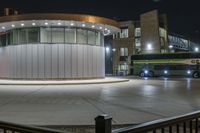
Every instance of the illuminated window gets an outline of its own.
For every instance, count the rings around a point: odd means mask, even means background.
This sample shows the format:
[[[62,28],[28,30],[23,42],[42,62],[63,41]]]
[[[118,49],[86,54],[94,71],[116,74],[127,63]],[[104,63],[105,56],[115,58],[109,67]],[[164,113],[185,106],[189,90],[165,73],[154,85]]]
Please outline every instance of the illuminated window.
[[[76,29],[74,28],[75,29],[71,28],[73,29],[67,29],[66,27],[65,32],[65,43],[76,43]]]
[[[52,43],[64,43],[64,28],[52,28]]]
[[[96,35],[95,37],[95,32],[93,31],[88,31],[88,44],[95,44],[96,40],[95,42]]]
[[[120,48],[120,56],[128,56],[128,48]]]
[[[83,44],[87,43],[87,31],[82,29],[77,29],[77,43]]]
[[[167,33],[165,29],[161,28],[159,28],[160,36],[165,38],[167,35]]]
[[[136,38],[135,41],[135,46],[137,47],[141,47],[141,39],[140,38]]]
[[[128,38],[128,29],[121,29],[120,39],[121,38]]]
[[[141,35],[141,28],[135,28],[135,37],[140,37]]]
[[[40,31],[41,35],[40,33],[41,38],[41,42],[44,43],[51,43],[51,28],[41,28],[41,33]]]
[[[96,32],[96,45],[101,45],[101,40],[100,42],[101,36],[100,32]]]

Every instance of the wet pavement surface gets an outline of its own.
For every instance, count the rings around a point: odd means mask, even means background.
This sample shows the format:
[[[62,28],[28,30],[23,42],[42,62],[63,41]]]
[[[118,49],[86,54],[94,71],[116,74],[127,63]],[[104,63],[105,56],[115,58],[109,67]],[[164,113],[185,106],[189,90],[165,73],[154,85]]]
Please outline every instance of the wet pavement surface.
[[[28,86],[0,85],[0,120],[3,121],[15,122],[23,124],[42,125],[94,125],[94,119],[97,115],[104,114],[110,114],[113,118],[113,124],[135,124],[149,121],[183,114],[198,110],[200,109],[200,79],[180,78],[163,78],[143,79],[132,77],[128,77],[131,81],[123,83],[102,84],[90,85],[52,85]]]

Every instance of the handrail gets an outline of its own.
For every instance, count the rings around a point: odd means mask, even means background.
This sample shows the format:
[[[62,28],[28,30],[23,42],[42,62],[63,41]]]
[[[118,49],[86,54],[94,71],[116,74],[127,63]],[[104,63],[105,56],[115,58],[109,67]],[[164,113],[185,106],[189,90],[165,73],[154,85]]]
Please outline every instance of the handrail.
[[[41,127],[31,126],[20,124],[12,123],[8,122],[0,121],[0,129],[2,129],[5,131],[3,132],[7,132],[4,130],[8,130],[12,131],[12,133],[16,132],[20,132],[33,133],[66,133],[58,130],[57,130]]]
[[[165,119],[156,120],[151,122],[144,123],[136,126],[131,126],[126,128],[122,128],[117,130],[115,130],[111,133],[119,133],[128,132],[126,131],[137,133],[142,132],[149,131],[159,128],[163,128],[167,126],[172,125],[179,123],[185,122],[190,120],[195,119],[200,117],[200,111],[195,111],[197,112],[190,113],[188,114],[175,117],[173,117]]]
[[[150,131],[155,131],[154,133],[156,132],[157,129],[161,129],[167,128],[172,129],[172,126],[176,126],[178,130],[181,123],[183,124],[183,128],[186,129],[186,122],[190,122],[189,129],[190,127],[190,131],[193,127],[192,121],[193,122],[194,120],[195,124],[195,133],[199,132],[198,131],[198,118],[200,118],[200,111],[197,111],[183,115],[178,116],[164,119],[157,120],[150,122],[148,122],[134,126],[131,126],[114,130],[109,131],[103,129],[101,132],[101,133],[138,133],[142,133]],[[112,126],[111,122],[112,118],[105,115],[103,115],[104,117],[105,122],[104,124],[105,129],[107,126],[108,128]],[[96,124],[103,124],[102,123],[102,115],[100,118],[100,116],[96,118]],[[101,118],[101,123],[97,121]],[[97,128],[96,128],[96,133],[100,133],[100,132],[97,131]],[[103,131],[107,131],[108,132],[102,132]],[[100,127],[97,125],[95,126],[98,127]],[[108,118],[110,119],[107,119]]]

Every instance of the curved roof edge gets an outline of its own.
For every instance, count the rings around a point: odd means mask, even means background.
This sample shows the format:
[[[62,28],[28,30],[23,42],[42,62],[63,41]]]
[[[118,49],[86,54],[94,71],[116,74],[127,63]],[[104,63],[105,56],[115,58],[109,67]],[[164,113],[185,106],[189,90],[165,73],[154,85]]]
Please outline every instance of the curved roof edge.
[[[28,14],[16,15],[6,16],[0,17],[0,23],[3,23],[13,21],[18,21],[35,20],[66,20],[86,22],[102,24],[113,26],[119,28],[120,26],[118,22],[114,20],[107,18],[96,16],[91,15],[75,14],[56,13],[34,13],[32,14]]]

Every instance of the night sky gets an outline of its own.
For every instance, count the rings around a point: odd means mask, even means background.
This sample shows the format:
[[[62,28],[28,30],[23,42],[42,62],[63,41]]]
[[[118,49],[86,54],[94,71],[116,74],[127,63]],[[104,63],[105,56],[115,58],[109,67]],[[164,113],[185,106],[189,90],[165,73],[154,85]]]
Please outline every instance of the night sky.
[[[194,39],[200,39],[200,4],[199,0],[2,0],[0,4],[0,8],[1,8],[3,12],[3,8],[8,7],[16,8],[16,9],[25,13],[38,12],[46,12],[46,13],[50,12],[71,13],[75,13],[90,14],[107,17],[112,18],[119,20],[138,20],[140,14],[154,9],[158,9],[162,13],[166,13],[168,17],[168,24],[169,32],[174,33],[180,34]]]

